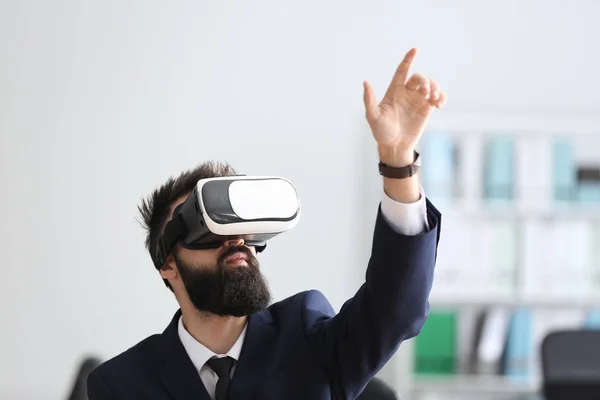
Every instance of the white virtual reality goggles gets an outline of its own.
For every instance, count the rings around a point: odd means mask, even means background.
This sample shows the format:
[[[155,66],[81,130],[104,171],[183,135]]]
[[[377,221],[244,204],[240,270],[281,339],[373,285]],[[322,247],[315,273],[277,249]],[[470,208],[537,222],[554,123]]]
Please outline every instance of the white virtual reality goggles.
[[[167,223],[163,234],[159,239],[157,253],[153,260],[156,267],[160,269],[164,264],[166,258],[178,242],[186,249],[214,249],[220,247],[225,241],[242,238],[247,246],[255,246],[258,252],[265,250],[267,240],[291,229],[298,223],[301,212],[299,197],[295,187],[289,180],[278,177],[262,177],[238,175],[234,176],[218,177],[199,180],[195,187],[186,200],[175,208],[172,219]]]

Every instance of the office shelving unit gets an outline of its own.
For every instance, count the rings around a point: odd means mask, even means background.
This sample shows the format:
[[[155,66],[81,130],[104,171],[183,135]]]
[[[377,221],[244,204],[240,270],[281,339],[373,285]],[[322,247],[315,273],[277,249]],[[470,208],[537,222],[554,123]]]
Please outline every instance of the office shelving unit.
[[[480,142],[489,134],[514,136],[516,140],[547,137],[553,135],[567,136],[575,141],[591,140],[596,149],[597,161],[600,166],[600,118],[585,116],[512,116],[468,114],[440,115],[429,123],[428,131],[450,132],[464,141]],[[600,221],[600,204],[582,204],[565,207],[557,207],[547,200],[525,202],[515,201],[510,204],[489,205],[481,201],[481,191],[471,187],[473,179],[457,183],[462,186],[461,196],[441,204],[432,199],[442,213],[442,240],[453,240],[444,235],[445,227],[459,220],[474,225],[488,221],[510,221],[514,223],[517,236],[521,230],[520,224],[530,221],[539,221],[550,225],[564,221]],[[393,382],[404,400],[429,400],[433,394],[447,395],[451,394],[462,395],[466,398],[482,398],[486,396],[525,396],[537,394],[540,386],[540,376],[534,376],[528,379],[492,375],[473,375],[459,373],[448,375],[420,375],[413,372],[414,339],[402,347],[394,363],[397,381]],[[558,309],[582,310],[600,308],[600,289],[583,293],[529,293],[522,285],[522,248],[517,248],[515,286],[507,290],[470,290],[458,286],[456,291],[440,290],[434,285],[430,301],[433,310],[443,310],[447,309],[462,310],[488,308],[504,308],[510,310],[525,307],[536,310],[552,311]],[[368,201],[376,202],[380,195],[380,181],[372,176],[374,192]],[[377,154],[371,154],[366,161],[371,165]],[[423,154],[423,164],[428,162],[427,155]],[[482,159],[469,164],[470,169]]]

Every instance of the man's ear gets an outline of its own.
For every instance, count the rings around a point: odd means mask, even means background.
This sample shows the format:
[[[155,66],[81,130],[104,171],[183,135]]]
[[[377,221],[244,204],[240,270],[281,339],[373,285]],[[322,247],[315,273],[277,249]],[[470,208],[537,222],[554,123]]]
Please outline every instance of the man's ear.
[[[177,278],[177,272],[176,263],[174,258],[172,255],[168,255],[162,268],[160,268],[160,272],[161,278],[168,280]]]

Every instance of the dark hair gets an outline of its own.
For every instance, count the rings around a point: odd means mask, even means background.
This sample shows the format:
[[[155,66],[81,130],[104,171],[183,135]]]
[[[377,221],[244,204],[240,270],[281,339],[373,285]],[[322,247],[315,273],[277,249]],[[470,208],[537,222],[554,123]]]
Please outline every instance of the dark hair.
[[[229,164],[225,163],[209,161],[201,164],[194,168],[182,173],[177,177],[171,177],[161,186],[144,199],[138,207],[141,219],[141,223],[147,233],[146,236],[145,245],[150,254],[151,258],[157,254],[158,240],[162,234],[170,216],[172,204],[175,200],[190,193],[195,186],[198,180],[215,177],[228,176],[236,174],[235,170]],[[171,289],[169,282],[164,278],[165,285]]]

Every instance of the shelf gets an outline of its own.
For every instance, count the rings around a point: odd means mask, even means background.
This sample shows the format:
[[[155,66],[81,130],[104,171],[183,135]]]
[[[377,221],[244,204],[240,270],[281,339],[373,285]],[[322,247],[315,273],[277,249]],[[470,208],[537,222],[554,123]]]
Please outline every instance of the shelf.
[[[478,296],[467,297],[459,296],[446,296],[432,295],[430,299],[431,307],[457,307],[461,308],[470,307],[524,307],[547,308],[589,308],[600,307],[600,296],[587,298],[564,298],[558,297],[554,298],[507,296],[492,296],[488,297]]]
[[[597,115],[587,114],[570,114],[560,115],[541,112],[527,112],[497,110],[491,113],[473,112],[448,112],[436,114],[430,119],[427,131],[433,131],[438,130],[459,132],[461,136],[477,137],[484,136],[490,132],[505,132],[512,135],[546,137],[557,134],[564,135],[566,131],[572,137],[581,138],[594,137],[598,134],[600,119]]]
[[[438,392],[448,394],[465,393],[476,393],[481,395],[488,394],[534,394],[540,391],[540,382],[537,380],[528,380],[524,381],[514,380],[500,376],[477,376],[457,375],[455,376],[415,376],[412,385],[412,392]]]
[[[558,207],[547,210],[497,206],[480,206],[478,205],[466,206],[454,204],[443,204],[441,202],[439,206],[445,216],[456,217],[474,220],[492,220],[496,219],[533,220],[550,221],[579,220],[589,220],[596,221],[600,220],[600,207],[597,205],[582,205],[572,208],[566,207],[562,208]],[[435,200],[432,200],[435,205]]]

